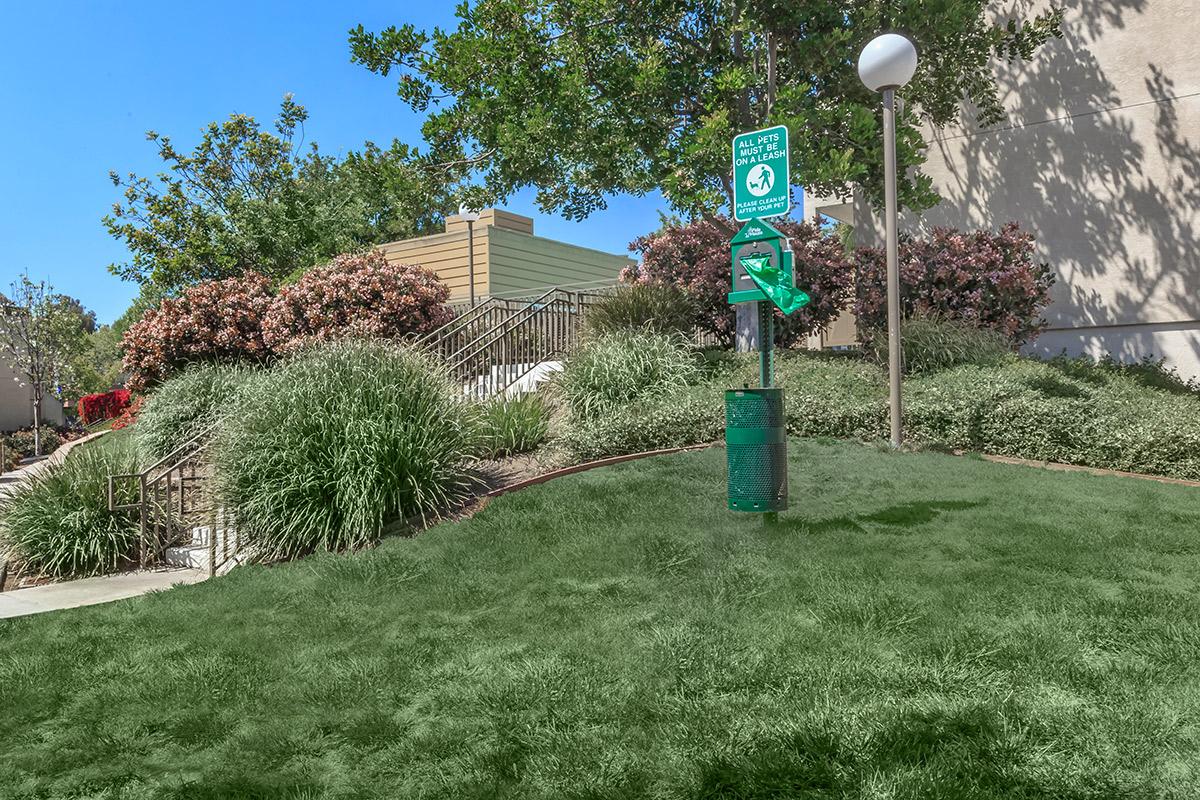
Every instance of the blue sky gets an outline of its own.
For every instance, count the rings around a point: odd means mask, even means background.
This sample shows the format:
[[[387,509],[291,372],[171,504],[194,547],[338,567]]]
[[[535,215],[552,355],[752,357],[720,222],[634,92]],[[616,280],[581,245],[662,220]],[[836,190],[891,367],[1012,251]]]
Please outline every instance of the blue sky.
[[[151,129],[171,136],[178,145],[191,147],[203,125],[238,111],[271,121],[284,93],[291,92],[311,112],[305,135],[328,153],[343,153],[367,140],[419,142],[420,119],[395,96],[394,83],[350,63],[346,32],[361,21],[369,30],[409,21],[422,27],[453,24],[453,3],[360,2],[356,3],[207,2],[191,3],[96,0],[90,2],[6,3],[0,15],[0,101],[4,122],[0,128],[0,238],[4,242],[0,290],[25,271],[80,299],[106,323],[120,315],[137,292],[137,285],[117,280],[105,267],[126,257],[124,247],[108,235],[100,220],[119,196],[107,177],[109,170],[146,174],[158,171],[160,163],[143,134]],[[504,206],[535,217],[537,234],[620,253],[631,239],[657,226],[661,197],[619,198],[582,224],[536,213],[530,191],[525,191]]]

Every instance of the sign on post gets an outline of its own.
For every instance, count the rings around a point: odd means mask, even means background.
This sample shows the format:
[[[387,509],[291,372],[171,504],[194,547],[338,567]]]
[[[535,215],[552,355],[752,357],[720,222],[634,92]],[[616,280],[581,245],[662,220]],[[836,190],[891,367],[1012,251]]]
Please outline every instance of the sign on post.
[[[787,126],[779,125],[770,128],[736,135],[732,141],[734,198],[733,210],[735,221],[746,222],[754,219],[788,214],[791,208],[788,133]]]

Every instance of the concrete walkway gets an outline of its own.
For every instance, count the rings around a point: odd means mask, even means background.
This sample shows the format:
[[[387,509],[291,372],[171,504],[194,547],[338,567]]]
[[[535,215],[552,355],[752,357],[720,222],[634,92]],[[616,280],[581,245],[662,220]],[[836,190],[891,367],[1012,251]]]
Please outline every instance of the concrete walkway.
[[[16,617],[63,609],[100,604],[142,595],[154,591],[167,589],[175,585],[197,583],[208,578],[207,570],[187,569],[141,571],[69,581],[0,593],[0,619]]]
[[[35,477],[45,471],[52,469],[63,461],[71,450],[78,446],[96,439],[108,433],[108,430],[101,430],[63,444],[51,454],[11,471],[0,474],[0,496],[8,494],[17,484]]]

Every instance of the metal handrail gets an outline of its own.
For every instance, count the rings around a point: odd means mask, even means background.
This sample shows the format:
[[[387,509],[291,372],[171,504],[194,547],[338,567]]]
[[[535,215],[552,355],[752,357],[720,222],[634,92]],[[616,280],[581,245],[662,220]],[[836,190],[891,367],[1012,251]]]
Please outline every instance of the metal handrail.
[[[455,332],[489,310],[493,302],[493,298],[488,298],[462,314],[458,315],[443,325],[429,332],[417,339],[417,345],[425,346]]]
[[[570,292],[556,291],[544,295],[521,312],[514,314],[463,349],[449,365],[452,375],[470,389],[473,395],[484,397],[508,391],[540,365],[568,350],[576,337],[579,315],[579,298]]]
[[[139,560],[143,569],[150,564],[152,552],[157,558],[167,539],[174,538],[177,519],[188,515],[187,500],[190,484],[201,483],[208,479],[203,475],[197,475],[198,458],[208,445],[214,428],[210,427],[178,446],[154,463],[137,473],[110,474],[107,478],[107,498],[109,511],[137,509],[139,529]],[[116,494],[116,483],[122,480],[137,480],[137,502],[118,504]],[[174,492],[178,495],[178,511],[171,499]],[[210,530],[210,537],[216,537],[216,527]],[[214,521],[217,504],[213,501]],[[159,536],[160,530],[166,531],[166,536]],[[209,566],[215,570],[215,563]]]
[[[481,334],[454,353],[450,354],[447,359],[453,369],[458,361],[476,354],[480,350],[486,348],[490,342],[491,338],[506,327],[512,325],[518,316],[529,313],[548,304],[552,295],[560,291],[555,289],[545,293],[526,303],[522,307]],[[463,357],[463,353],[475,345],[476,351]],[[481,346],[480,344],[482,340],[490,340]]]

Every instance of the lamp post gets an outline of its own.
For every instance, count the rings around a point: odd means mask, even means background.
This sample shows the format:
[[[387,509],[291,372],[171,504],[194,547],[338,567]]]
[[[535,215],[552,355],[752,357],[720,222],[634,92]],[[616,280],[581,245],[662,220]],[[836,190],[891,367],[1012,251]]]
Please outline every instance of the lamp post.
[[[468,264],[469,298],[470,307],[474,308],[476,304],[473,235],[473,225],[480,218],[480,214],[464,205],[460,205],[459,212],[459,217],[467,222],[468,232]]]
[[[895,144],[895,90],[906,85],[916,71],[917,55],[915,47],[908,38],[893,32],[875,37],[863,50],[858,61],[859,76],[869,90],[882,93],[883,109],[886,262],[887,266],[887,315],[888,325],[890,430],[892,447],[899,447],[903,441],[901,391],[900,309],[897,234],[897,184]]]

